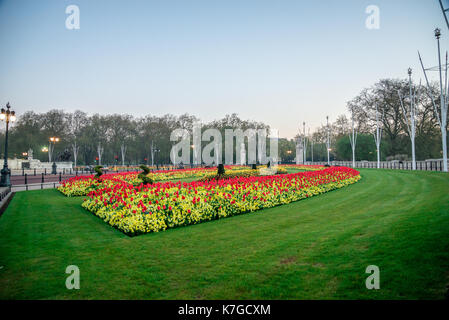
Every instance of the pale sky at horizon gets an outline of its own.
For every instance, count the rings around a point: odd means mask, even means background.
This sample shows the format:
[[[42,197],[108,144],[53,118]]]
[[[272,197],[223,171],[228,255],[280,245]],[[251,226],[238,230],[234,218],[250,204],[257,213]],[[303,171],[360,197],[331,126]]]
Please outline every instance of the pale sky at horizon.
[[[127,1],[83,0],[0,0],[0,104],[4,106],[9,101],[18,115],[29,110],[44,112],[55,108],[70,111],[79,109],[89,113],[127,113],[136,116],[190,113],[206,121],[222,118],[226,114],[237,113],[241,118],[262,121],[279,130],[281,137],[293,137],[304,120],[311,130],[325,123],[327,114],[333,120],[346,111],[346,104],[364,88],[372,85],[381,78],[406,78],[408,66],[413,68],[415,81],[423,78],[417,55],[419,49],[427,66],[437,65],[436,42],[432,33],[436,26],[442,29],[442,49],[448,48],[449,31],[446,26],[437,0],[367,0],[322,1],[208,0]],[[80,8],[80,30],[69,30],[65,28],[66,7],[73,4]],[[377,5],[380,9],[380,30],[370,30],[365,27],[367,5]]]

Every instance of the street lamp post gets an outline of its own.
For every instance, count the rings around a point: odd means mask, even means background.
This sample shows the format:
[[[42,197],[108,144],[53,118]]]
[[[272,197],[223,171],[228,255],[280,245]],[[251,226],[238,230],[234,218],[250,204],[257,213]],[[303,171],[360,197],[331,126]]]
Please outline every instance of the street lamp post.
[[[412,82],[411,77],[412,73],[412,69],[408,67],[409,85],[409,92],[410,108],[408,111],[404,106],[403,98],[399,89],[398,93],[405,122],[408,133],[411,140],[412,152],[412,170],[416,170],[415,142],[416,129],[415,126],[415,98],[416,90],[412,89]]]
[[[285,152],[289,155],[287,157],[289,163],[291,161],[290,156],[291,158],[292,150],[288,150]]]
[[[50,137],[50,151],[49,149],[50,154],[50,158],[53,158],[52,170],[52,174],[57,174],[56,170],[57,168],[57,164],[56,166],[55,160],[53,156],[53,153],[56,142],[59,142],[59,138],[57,137]]]
[[[6,123],[5,142],[4,165],[2,170],[1,171],[1,175],[0,186],[3,187],[9,187],[11,186],[10,179],[10,170],[8,167],[7,156],[8,158],[8,137],[9,121],[13,122],[16,120],[15,111],[11,111],[9,101],[6,106],[7,109],[2,108],[1,111],[0,116],[0,120],[4,120]]]
[[[446,129],[447,117],[447,109],[448,111],[447,102],[447,97],[444,93],[443,89],[442,70],[441,60],[440,45],[440,40],[441,32],[439,28],[436,28],[434,32],[435,38],[437,39],[438,55],[439,69],[438,67],[439,72],[440,88],[440,97],[441,115],[440,122],[441,120],[442,143],[443,163],[444,161],[443,167],[444,172],[448,172],[447,155],[447,137],[446,139],[447,133]],[[447,52],[446,55],[446,79],[445,83],[447,84]]]
[[[157,154],[157,153],[161,152],[159,151],[161,150],[155,147],[152,147],[152,154],[154,154],[156,159],[156,168],[159,169],[158,159]]]
[[[441,63],[440,43],[441,31],[437,27],[434,31],[434,34],[437,41],[438,59],[438,66],[436,67],[426,69],[424,65],[420,54],[418,50],[418,55],[421,66],[425,77],[427,90],[427,94],[432,102],[434,112],[438,122],[441,131],[442,143],[443,169],[444,172],[448,172],[447,142],[447,122],[448,104],[447,83],[448,79],[447,75],[448,65],[448,56],[446,52],[446,62],[444,66],[445,75],[445,79],[444,84],[442,77],[443,67]],[[433,97],[431,87],[427,75],[426,71],[435,71],[436,69],[439,73],[440,89],[440,108],[437,108],[437,105]],[[443,84],[445,89],[443,91]],[[437,110],[440,109],[440,112]]]

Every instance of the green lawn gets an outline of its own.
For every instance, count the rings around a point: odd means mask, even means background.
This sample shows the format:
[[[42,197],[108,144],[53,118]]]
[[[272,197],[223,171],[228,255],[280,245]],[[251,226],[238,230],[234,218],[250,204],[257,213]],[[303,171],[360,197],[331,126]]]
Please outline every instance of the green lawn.
[[[362,181],[348,187],[302,201],[253,213],[152,234],[129,237],[111,227],[95,216],[80,207],[81,198],[66,198],[54,190],[20,192],[16,194],[9,207],[0,218],[0,299],[9,299],[260,299],[379,299],[444,298],[449,282],[449,175],[444,173],[379,170],[362,170]],[[66,290],[65,285],[65,267],[74,264],[80,268],[81,290]],[[380,290],[367,290],[365,285],[367,265],[377,265],[380,269]]]

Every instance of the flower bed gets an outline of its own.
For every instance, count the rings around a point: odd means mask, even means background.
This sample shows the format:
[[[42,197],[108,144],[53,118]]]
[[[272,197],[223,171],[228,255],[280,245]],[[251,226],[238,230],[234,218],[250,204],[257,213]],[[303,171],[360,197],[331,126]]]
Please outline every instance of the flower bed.
[[[129,235],[134,235],[151,232],[156,232],[172,228],[259,210],[293,202],[345,186],[357,182],[360,178],[359,172],[353,169],[344,167],[334,167],[316,171],[303,172],[282,175],[249,177],[240,177],[220,180],[184,182],[167,182],[135,187],[131,183],[114,179],[107,179],[103,181],[102,187],[91,191],[82,206],[116,228]]]
[[[138,171],[133,172],[127,172],[103,174],[100,178],[96,179],[94,175],[82,176],[74,177],[63,181],[58,190],[67,196],[86,196],[90,191],[107,186],[109,181],[113,181],[118,182],[122,181],[133,184],[140,184],[141,181],[138,177]],[[217,168],[212,167],[210,168],[196,168],[190,169],[164,170],[153,172],[147,175],[155,182],[162,181],[185,179],[193,178],[201,180],[217,179]],[[247,177],[251,176],[266,175],[271,174],[265,166],[259,166],[257,170],[253,170],[246,166],[225,166],[226,174],[219,179],[230,178],[239,176],[243,176]],[[288,172],[285,168],[278,166],[276,174],[283,174]]]
[[[70,197],[73,196],[84,196],[93,190],[100,189],[112,183],[116,183],[125,182],[133,184],[140,180],[137,178],[138,172],[124,172],[122,173],[116,173],[104,174],[98,179],[93,175],[81,176],[73,177],[62,182],[61,186],[58,187],[58,190],[65,195]]]
[[[132,184],[138,184],[142,181],[138,177],[139,171],[131,172],[112,173],[104,174],[98,179],[93,175],[73,177],[63,181],[58,190],[67,196],[86,196],[90,191],[110,185],[109,182],[126,182]],[[161,181],[181,179],[197,177],[204,177],[208,175],[213,176],[216,172],[216,168],[196,168],[192,169],[184,169],[165,171],[158,171],[147,174],[155,181]]]
[[[153,178],[153,181],[163,181],[180,179],[193,178],[201,178],[210,175],[214,175],[218,169],[214,167],[209,168],[199,168],[185,169],[181,169],[166,171],[160,171],[152,173],[149,176]]]
[[[286,168],[291,168],[298,169],[306,171],[314,171],[321,170],[325,168],[325,166],[321,165],[312,165],[294,164],[283,164],[285,165],[281,165],[281,167]]]

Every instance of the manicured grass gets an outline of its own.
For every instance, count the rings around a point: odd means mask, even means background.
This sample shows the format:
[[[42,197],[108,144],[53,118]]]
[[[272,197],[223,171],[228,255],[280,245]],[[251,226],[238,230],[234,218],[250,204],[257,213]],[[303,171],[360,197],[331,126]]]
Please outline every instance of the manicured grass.
[[[204,299],[385,299],[444,298],[449,282],[449,175],[444,173],[379,170],[362,170],[362,180],[354,185],[302,201],[253,213],[131,238],[116,230],[79,206],[83,198],[66,198],[54,190],[18,192],[9,207],[0,219],[0,298],[6,299]],[[66,266],[73,264],[80,268],[81,290],[65,289]],[[365,285],[367,265],[377,265],[380,269],[380,290],[367,290]]]
[[[287,166],[286,171],[287,169],[287,173],[294,173],[301,172],[305,172],[306,170],[295,168],[288,168]]]

